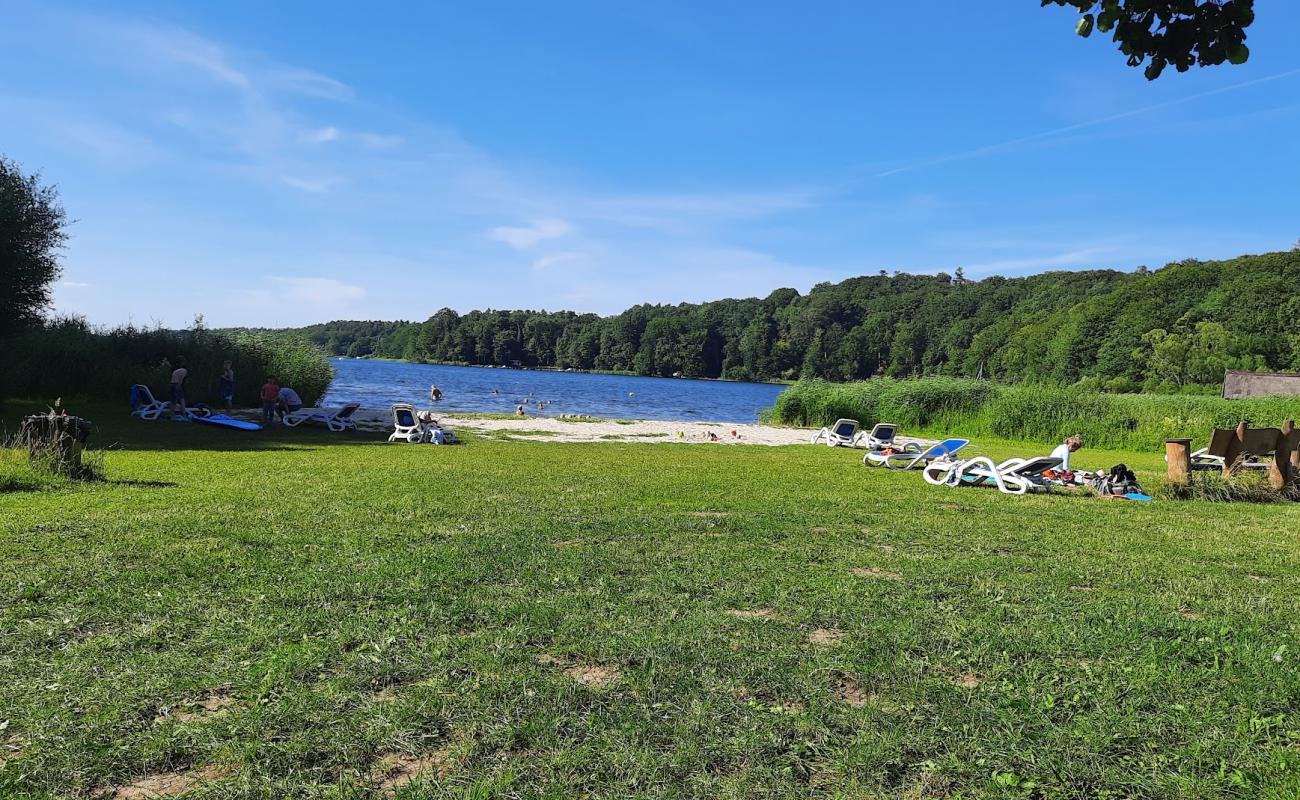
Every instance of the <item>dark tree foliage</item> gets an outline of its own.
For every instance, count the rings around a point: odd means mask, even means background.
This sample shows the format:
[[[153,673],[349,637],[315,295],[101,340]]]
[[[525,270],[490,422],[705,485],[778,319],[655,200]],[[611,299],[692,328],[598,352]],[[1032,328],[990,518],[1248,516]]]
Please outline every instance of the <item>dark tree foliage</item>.
[[[60,274],[59,251],[68,237],[65,231],[66,217],[55,188],[40,185],[39,175],[25,175],[17,163],[0,156],[0,334],[12,331],[26,324],[40,320],[51,299],[50,287]]]
[[[613,316],[525,310],[456,312],[445,308],[422,323],[337,321],[277,334],[308,339],[337,355],[365,355],[421,361],[483,365],[518,363],[522,366],[758,380],[816,377],[843,381],[876,376],[948,375],[1063,384],[1086,382],[1107,390],[1203,391],[1229,368],[1300,370],[1300,252],[1291,251],[1217,262],[1183,261],[1158,270],[1051,272],[1019,278],[992,277],[977,281],[945,275],[882,274],[817,285],[805,296],[792,289],[778,289],[765,298],[729,299],[701,304],[639,305]]]
[[[1223,63],[1242,64],[1249,58],[1245,29],[1254,22],[1253,0],[1040,0],[1043,7],[1052,4],[1076,8],[1081,15],[1076,27],[1078,34],[1087,38],[1095,30],[1105,33],[1113,32],[1112,38],[1127,57],[1129,66],[1137,67],[1147,62],[1144,73],[1149,80],[1157,79],[1168,65],[1173,65],[1178,72],[1186,72],[1192,65],[1209,66]]]

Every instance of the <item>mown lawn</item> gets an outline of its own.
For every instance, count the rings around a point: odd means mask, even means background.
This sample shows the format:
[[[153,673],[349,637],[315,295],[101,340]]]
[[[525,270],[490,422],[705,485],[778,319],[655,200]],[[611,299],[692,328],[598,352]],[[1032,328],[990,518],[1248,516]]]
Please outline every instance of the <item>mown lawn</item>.
[[[386,445],[378,434],[337,435],[301,430],[242,434],[173,423],[113,421],[103,432],[108,483],[0,494],[0,797],[143,796],[141,790],[218,797],[433,797],[1294,798],[1300,795],[1300,507],[1118,502],[1075,496],[1007,497],[990,490],[931,488],[917,475],[867,469],[845,449],[628,443],[573,444],[472,439],[463,447]],[[1082,451],[1084,467],[1130,461],[1152,482],[1159,457]],[[994,455],[1043,449],[997,444]]]

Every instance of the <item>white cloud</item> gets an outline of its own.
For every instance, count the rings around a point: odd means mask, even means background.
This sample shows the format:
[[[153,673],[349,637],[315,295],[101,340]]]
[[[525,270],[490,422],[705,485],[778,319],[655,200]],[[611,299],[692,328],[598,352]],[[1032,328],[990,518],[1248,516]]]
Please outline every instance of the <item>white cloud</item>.
[[[492,239],[503,242],[518,250],[527,249],[543,241],[560,238],[569,234],[575,230],[574,226],[561,219],[550,218],[536,220],[524,227],[512,227],[502,226],[493,229],[490,234]]]
[[[93,285],[91,283],[68,280],[64,280],[60,282],[59,286],[66,288],[89,288]]]
[[[580,260],[584,258],[585,254],[581,252],[562,252],[536,259],[533,263],[533,267],[538,270],[544,270],[551,267]]]
[[[314,193],[324,193],[329,191],[333,187],[339,184],[342,180],[332,177],[311,179],[309,178],[300,178],[286,175],[281,177],[284,183],[294,188],[304,191]]]
[[[362,132],[357,137],[362,144],[368,147],[375,148],[389,148],[401,145],[405,140],[403,136]]]
[[[338,140],[340,136],[340,132],[337,127],[330,126],[307,131],[302,134],[303,140],[312,143],[325,143]]]
[[[304,68],[286,68],[270,72],[263,79],[264,86],[274,91],[285,91],[328,100],[347,101],[354,97],[354,90],[346,84],[328,76]]]
[[[361,287],[344,283],[334,278],[310,277],[295,278],[281,277],[271,277],[270,281],[272,286],[269,297],[275,301],[283,301],[296,304],[304,304],[318,306],[340,306],[361,301],[366,297],[366,290]]]

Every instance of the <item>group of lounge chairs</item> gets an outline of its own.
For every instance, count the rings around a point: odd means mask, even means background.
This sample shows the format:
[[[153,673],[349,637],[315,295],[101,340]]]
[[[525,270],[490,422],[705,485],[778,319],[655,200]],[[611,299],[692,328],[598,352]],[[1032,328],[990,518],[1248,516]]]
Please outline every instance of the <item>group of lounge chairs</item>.
[[[282,421],[288,427],[296,427],[306,423],[322,424],[330,431],[339,432],[357,428],[353,416],[360,407],[360,403],[350,403],[338,408],[323,408],[307,407],[283,414]],[[172,412],[173,403],[158,400],[146,384],[136,384],[131,387],[131,416],[144,420],[159,420],[164,413]],[[203,404],[195,404],[175,413],[176,416],[185,417],[208,418],[213,416],[213,409]]]
[[[868,432],[860,431],[857,420],[840,419],[832,426],[820,430],[812,438],[812,443],[824,442],[829,446],[857,447],[866,446],[863,464],[899,470],[921,470],[924,478],[930,484],[949,487],[991,485],[1008,494],[1022,494],[1038,490],[1045,490],[1054,483],[1053,471],[1061,469],[1062,459],[1052,457],[1014,458],[998,463],[987,457],[960,458],[957,454],[970,444],[970,439],[950,438],[924,447],[916,442],[898,442],[898,426],[892,423],[878,423]]]

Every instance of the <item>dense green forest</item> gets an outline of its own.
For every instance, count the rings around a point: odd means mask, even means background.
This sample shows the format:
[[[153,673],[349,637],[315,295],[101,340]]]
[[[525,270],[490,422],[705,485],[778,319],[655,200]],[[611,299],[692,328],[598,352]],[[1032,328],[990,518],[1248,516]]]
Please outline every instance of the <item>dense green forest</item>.
[[[1157,270],[1052,272],[1017,278],[993,277],[974,282],[957,275],[880,274],[818,285],[807,294],[780,288],[766,297],[674,305],[638,305],[614,316],[542,311],[476,311],[462,315],[445,308],[423,322],[333,322],[292,331],[336,354],[467,364],[505,364],[754,380],[816,378],[843,381],[875,376],[904,377],[927,375],[982,377],[1013,382],[1079,383],[1108,391],[1196,392],[1220,384],[1224,368],[1300,370],[1300,252],[1290,251],[1219,261],[1181,261]]]

